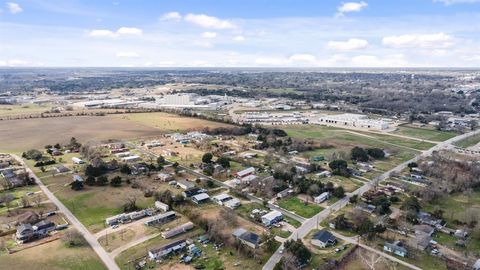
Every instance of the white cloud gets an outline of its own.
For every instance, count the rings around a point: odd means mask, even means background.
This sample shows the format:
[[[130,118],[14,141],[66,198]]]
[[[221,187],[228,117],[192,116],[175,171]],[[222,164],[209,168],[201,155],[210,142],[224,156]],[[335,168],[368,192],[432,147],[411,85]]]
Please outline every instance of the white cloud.
[[[213,47],[213,44],[211,42],[204,40],[196,40],[195,42],[194,40],[192,44],[195,46],[207,48],[209,48]]]
[[[347,51],[363,49],[367,47],[368,46],[368,42],[367,40],[352,38],[345,41],[329,41],[327,45],[329,47],[328,48],[341,51]]]
[[[139,29],[140,28],[128,27],[122,27],[117,30],[117,34],[124,35],[141,35],[143,34],[143,30]]]
[[[212,16],[210,16],[203,14],[188,14],[184,17],[185,21],[186,21],[194,24],[204,28],[219,29],[233,29],[237,27],[231,22],[227,20],[223,20]]]
[[[267,66],[281,66],[286,64],[287,60],[288,59],[277,57],[260,57],[255,59],[255,63],[256,65]]]
[[[11,59],[9,60],[0,60],[0,67],[16,67],[35,66],[43,66],[43,64],[41,63],[33,63],[28,61],[17,59]]]
[[[480,0],[434,0],[434,2],[438,2],[442,3],[446,5],[461,4],[466,4],[479,3],[480,1]]]
[[[10,13],[15,14],[21,13],[23,10],[23,8],[17,3],[11,2],[7,2],[6,4],[8,9]]]
[[[95,29],[97,30],[92,30],[89,32],[89,36],[94,37],[107,37],[111,38],[119,36],[117,34],[109,30],[101,29]]]
[[[182,18],[181,14],[178,12],[169,12],[164,14],[163,14],[160,19],[160,20],[165,21],[180,21]]]
[[[366,2],[362,1],[360,2],[347,2],[343,3],[338,7],[337,11],[337,15],[343,16],[345,13],[355,12],[358,12],[368,6],[368,5]]]
[[[116,38],[122,35],[133,35],[138,36],[143,34],[143,32],[141,29],[132,27],[121,27],[115,32],[105,29],[98,29],[92,30],[87,34],[91,37],[102,38]]]
[[[164,67],[170,67],[176,65],[176,62],[172,61],[160,61],[157,66]]]
[[[205,38],[211,39],[217,37],[217,33],[215,32],[204,32],[203,34],[202,32],[202,37]]]
[[[123,52],[118,52],[116,53],[116,57],[123,58],[137,58],[141,56],[138,53],[134,52],[125,51]]]
[[[357,67],[400,67],[409,66],[403,54],[394,54],[392,55],[388,55],[383,57],[379,57],[374,55],[360,55],[352,57],[351,61],[351,65]]]
[[[232,41],[233,40],[234,41],[241,42],[245,40],[245,37],[241,35],[240,35],[233,37]]]
[[[294,62],[302,62],[313,63],[317,61],[316,57],[314,55],[308,54],[293,54],[293,55],[289,57],[289,61]]]
[[[439,33],[435,34],[410,34],[395,36],[387,36],[382,39],[382,43],[387,46],[395,48],[446,48],[452,46],[454,43],[454,38],[451,36],[444,33]]]

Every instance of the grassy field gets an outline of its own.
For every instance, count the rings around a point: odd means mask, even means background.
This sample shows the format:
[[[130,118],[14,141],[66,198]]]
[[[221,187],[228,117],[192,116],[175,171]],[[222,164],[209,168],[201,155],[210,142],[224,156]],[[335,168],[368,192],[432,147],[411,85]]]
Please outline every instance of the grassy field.
[[[294,212],[299,215],[306,218],[310,218],[311,217],[323,210],[323,208],[313,203],[311,203],[307,205],[302,201],[296,197],[294,197],[284,200],[280,200],[278,203],[279,206],[290,211]]]
[[[46,269],[53,270],[102,270],[107,269],[102,263],[91,248],[87,246],[70,248],[65,246],[60,240],[59,240],[48,243],[18,252],[17,253],[0,255],[0,269],[19,270],[42,270]]]
[[[458,134],[454,132],[450,132],[440,131],[430,128],[427,128],[407,126],[399,126],[396,130],[391,133],[402,135],[403,135],[420,139],[435,141],[444,141],[456,136]]]
[[[479,143],[480,143],[480,135],[476,135],[454,143],[454,145],[459,146],[457,147],[467,148],[471,146],[473,146]]]
[[[118,214],[123,212],[123,206],[127,195],[133,195],[137,197],[137,206],[144,208],[152,206],[154,202],[152,197],[146,199],[140,190],[132,188],[124,184],[122,187],[114,188],[110,186],[98,187],[86,187],[81,191],[74,191],[64,184],[69,183],[71,175],[44,178],[42,180],[48,187],[72,212],[90,231],[96,232],[102,230],[105,225],[105,218]]]
[[[480,191],[476,191],[468,194],[457,193],[452,195],[446,195],[428,204],[423,205],[423,209],[426,211],[431,212],[437,207],[444,210],[444,218],[447,222],[447,226],[455,220],[463,221],[464,222],[468,222],[469,217],[468,210],[469,208],[476,209],[480,212]]]
[[[15,116],[22,115],[39,114],[51,109],[52,105],[44,105],[31,104],[27,105],[0,105],[0,118],[5,117]]]

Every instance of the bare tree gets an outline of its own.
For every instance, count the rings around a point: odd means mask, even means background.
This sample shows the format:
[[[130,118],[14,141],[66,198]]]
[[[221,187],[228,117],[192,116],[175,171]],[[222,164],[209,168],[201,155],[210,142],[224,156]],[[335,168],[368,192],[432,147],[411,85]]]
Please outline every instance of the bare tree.
[[[30,201],[29,199],[26,195],[22,197],[21,200],[22,206],[23,208],[27,208],[30,207]]]
[[[35,205],[36,206],[38,207],[41,203],[42,199],[40,194],[37,194],[33,196],[32,199],[32,200]]]
[[[386,262],[385,258],[374,252],[371,252],[364,249],[358,249],[357,251],[357,255],[360,260],[369,268],[367,269],[374,270],[378,268],[376,267],[380,267],[377,269],[385,269],[379,266],[378,264],[384,263]]]

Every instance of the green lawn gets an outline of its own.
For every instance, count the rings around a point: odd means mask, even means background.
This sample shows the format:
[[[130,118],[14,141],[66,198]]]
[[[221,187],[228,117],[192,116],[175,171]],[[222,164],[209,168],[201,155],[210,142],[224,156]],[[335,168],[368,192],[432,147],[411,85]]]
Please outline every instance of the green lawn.
[[[293,197],[285,200],[280,200],[278,203],[279,206],[285,209],[295,213],[303,217],[308,218],[312,217],[316,214],[323,210],[324,208],[314,203],[310,203],[307,205],[297,197]]]
[[[433,212],[437,208],[443,209],[444,213],[443,217],[447,222],[447,226],[452,226],[453,221],[456,220],[464,221],[464,222],[468,221],[468,214],[467,209],[471,208],[474,209],[480,209],[480,191],[475,191],[470,194],[466,194],[458,193],[450,195],[446,195],[428,204],[423,204],[423,210],[429,212]]]
[[[477,144],[480,143],[480,134],[478,135],[472,136],[463,140],[459,141],[454,143],[454,145],[459,146],[457,147],[467,148],[469,147]]]
[[[450,132],[440,131],[433,129],[424,128],[418,127],[400,126],[392,133],[396,134],[403,135],[420,139],[435,141],[444,141],[454,137],[459,134],[454,132]]]

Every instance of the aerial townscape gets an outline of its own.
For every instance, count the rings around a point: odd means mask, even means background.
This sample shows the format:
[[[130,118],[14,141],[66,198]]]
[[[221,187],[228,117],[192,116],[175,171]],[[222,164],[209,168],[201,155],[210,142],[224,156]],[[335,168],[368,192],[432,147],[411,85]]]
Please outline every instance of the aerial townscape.
[[[400,6],[392,1],[277,1],[192,1],[21,1],[0,3],[0,270],[61,270],[200,269],[325,270],[480,270],[480,57],[480,0],[407,0]]]

